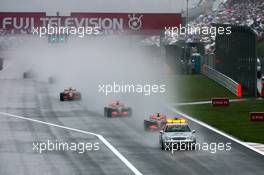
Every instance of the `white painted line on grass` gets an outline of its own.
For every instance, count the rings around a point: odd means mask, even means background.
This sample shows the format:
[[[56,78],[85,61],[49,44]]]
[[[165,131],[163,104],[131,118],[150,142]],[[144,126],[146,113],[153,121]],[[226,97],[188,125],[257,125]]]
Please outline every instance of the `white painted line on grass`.
[[[210,104],[213,102],[211,101],[198,101],[194,102],[189,102],[177,103],[173,103],[170,105],[176,106],[191,105],[195,105],[206,104]],[[250,99],[242,98],[244,99],[231,99],[228,101],[233,102],[237,102],[246,101]]]
[[[3,115],[11,117],[25,120],[29,121],[46,125],[51,126],[68,130],[82,133],[96,136],[99,139],[120,159],[135,175],[141,175],[143,174],[125,158],[119,151],[115,148],[101,135],[95,133],[89,132],[86,131],[60,125],[55,124],[38,120],[29,118],[16,115],[3,112],[0,112],[1,115]]]
[[[223,136],[231,140],[248,148],[264,156],[264,152],[262,152],[259,150],[239,140],[235,138],[234,137],[227,134],[207,124],[192,117],[179,111],[172,107],[168,107],[170,110],[188,119],[189,120],[190,120],[207,128]]]

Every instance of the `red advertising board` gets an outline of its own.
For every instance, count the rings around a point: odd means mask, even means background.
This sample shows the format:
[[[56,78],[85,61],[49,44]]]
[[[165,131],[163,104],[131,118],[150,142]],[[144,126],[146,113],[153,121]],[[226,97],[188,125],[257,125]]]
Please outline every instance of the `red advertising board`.
[[[47,27],[47,25],[54,26],[73,26],[80,27],[78,26],[86,27],[84,26],[96,27],[94,26],[101,28],[102,30],[125,31],[137,32],[137,33],[149,31],[156,31],[158,32],[166,27],[178,27],[181,23],[181,14],[177,13],[73,13],[69,16],[47,16],[46,13],[40,12],[35,13],[31,12],[0,12],[0,30],[2,34],[11,33],[31,33],[33,27]]]
[[[250,120],[254,122],[259,121],[260,121],[264,122],[264,112],[251,112],[250,115]]]
[[[229,106],[230,102],[229,103],[229,98],[213,98],[212,101],[212,106],[215,106],[213,107],[218,106]]]

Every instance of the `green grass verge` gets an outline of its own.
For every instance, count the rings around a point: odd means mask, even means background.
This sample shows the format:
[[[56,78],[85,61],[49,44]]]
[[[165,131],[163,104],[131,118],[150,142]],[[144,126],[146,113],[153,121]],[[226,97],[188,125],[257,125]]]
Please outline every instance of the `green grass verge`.
[[[264,143],[264,122],[250,122],[249,112],[264,112],[264,100],[248,100],[250,101],[236,102],[231,103],[229,107],[214,107],[210,104],[203,105],[199,105],[181,106],[177,107],[179,110],[208,124],[223,131],[236,137],[243,141],[249,142]]]
[[[174,94],[173,101],[182,102],[202,101],[211,100],[211,98],[220,97],[238,98],[228,90],[220,85],[219,85],[212,80],[202,75],[175,75],[177,76],[170,77],[170,81],[172,84],[171,88],[174,88]]]

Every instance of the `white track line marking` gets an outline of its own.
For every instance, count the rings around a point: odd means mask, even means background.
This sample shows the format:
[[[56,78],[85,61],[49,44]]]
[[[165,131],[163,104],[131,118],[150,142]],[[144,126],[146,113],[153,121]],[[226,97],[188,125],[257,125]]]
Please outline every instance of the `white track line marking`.
[[[247,144],[263,152],[264,152],[264,144],[257,143],[245,142]]]
[[[228,138],[229,139],[246,147],[264,156],[264,152],[262,152],[259,150],[239,140],[235,138],[234,137],[227,134],[207,124],[192,117],[179,111],[172,107],[168,107],[170,110],[190,120],[207,128],[223,136]]]
[[[119,151],[115,148],[101,135],[95,133],[89,132],[86,131],[73,128],[55,124],[38,120],[25,117],[20,116],[7,113],[3,112],[0,112],[1,115],[3,115],[20,119],[27,120],[32,122],[39,123],[46,125],[47,125],[64,129],[73,131],[82,133],[96,136],[99,139],[120,159],[135,175],[142,175],[142,173],[133,166]]]

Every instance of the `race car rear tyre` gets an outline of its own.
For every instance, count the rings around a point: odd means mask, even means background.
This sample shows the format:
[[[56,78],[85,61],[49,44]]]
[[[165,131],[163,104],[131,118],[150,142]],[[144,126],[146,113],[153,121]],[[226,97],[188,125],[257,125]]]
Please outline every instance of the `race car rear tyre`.
[[[145,120],[144,121],[144,129],[145,131],[149,131],[149,122]]]
[[[107,110],[107,117],[110,117],[108,118],[112,117],[112,109],[111,108]]]
[[[77,92],[78,96],[79,96],[78,100],[81,100],[82,98],[82,94],[79,92]]]
[[[105,108],[105,112],[104,110],[105,114],[105,116],[109,118],[112,117],[112,109],[110,108]]]
[[[108,108],[106,106],[104,109],[104,117],[108,117]]]
[[[60,93],[60,101],[64,101],[64,93]]]
[[[128,116],[132,116],[132,109],[130,108],[127,109],[128,115]]]

